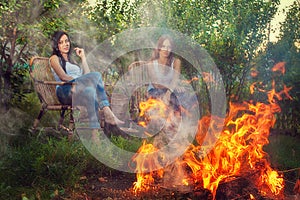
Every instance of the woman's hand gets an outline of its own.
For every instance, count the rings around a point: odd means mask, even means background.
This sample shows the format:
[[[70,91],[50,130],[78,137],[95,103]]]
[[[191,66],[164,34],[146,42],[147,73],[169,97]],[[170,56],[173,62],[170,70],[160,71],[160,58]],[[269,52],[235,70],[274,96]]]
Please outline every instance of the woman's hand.
[[[77,57],[78,55],[81,59],[85,58],[85,53],[83,48],[79,48],[77,47],[73,49],[75,50]]]
[[[90,71],[86,58],[85,53],[83,48],[81,48],[77,47],[73,49],[75,50],[77,57],[78,55],[81,59],[82,63],[83,74],[86,74],[90,72]]]

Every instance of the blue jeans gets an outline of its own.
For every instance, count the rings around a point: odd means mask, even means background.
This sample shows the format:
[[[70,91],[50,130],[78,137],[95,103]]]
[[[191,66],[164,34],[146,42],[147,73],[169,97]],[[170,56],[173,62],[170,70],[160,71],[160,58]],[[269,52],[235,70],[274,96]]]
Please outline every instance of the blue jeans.
[[[58,86],[56,90],[56,94],[59,100],[62,104],[73,105],[78,105],[85,106],[87,110],[91,129],[92,128],[98,128],[100,127],[98,119],[99,119],[98,112],[98,108],[102,108],[110,105],[105,91],[103,82],[101,74],[98,72],[90,72],[92,73],[85,74],[77,78],[69,81],[75,83],[75,88],[72,89],[72,85],[68,85]]]

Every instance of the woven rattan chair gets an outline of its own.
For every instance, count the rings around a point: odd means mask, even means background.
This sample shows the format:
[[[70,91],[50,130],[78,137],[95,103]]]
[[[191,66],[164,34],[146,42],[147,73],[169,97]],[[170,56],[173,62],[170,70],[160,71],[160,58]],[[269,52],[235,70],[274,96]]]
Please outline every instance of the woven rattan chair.
[[[35,131],[40,121],[44,114],[48,111],[60,111],[60,118],[58,122],[58,128],[59,130],[63,129],[67,130],[70,134],[73,133],[74,127],[73,109],[72,105],[64,105],[60,103],[56,95],[56,85],[72,84],[65,82],[59,82],[55,81],[54,77],[49,64],[49,58],[41,57],[33,57],[30,61],[30,74],[33,81],[35,90],[39,98],[41,105],[40,111],[38,115],[33,124],[32,131]],[[63,124],[64,120],[67,115],[69,115],[69,124],[67,128]]]
[[[134,91],[130,98],[130,103],[129,105],[131,118],[135,121],[139,113],[139,103],[148,100],[146,83],[148,79],[148,73],[146,65],[149,62],[145,61],[135,61],[128,66],[129,76],[131,77],[128,79],[132,81],[132,83],[136,83],[139,85],[145,85],[144,87],[136,88],[136,87],[136,85],[132,85],[130,86],[137,89],[134,90]],[[142,70],[138,69],[138,73],[136,75],[134,72],[135,69],[140,68],[140,67],[144,67]]]

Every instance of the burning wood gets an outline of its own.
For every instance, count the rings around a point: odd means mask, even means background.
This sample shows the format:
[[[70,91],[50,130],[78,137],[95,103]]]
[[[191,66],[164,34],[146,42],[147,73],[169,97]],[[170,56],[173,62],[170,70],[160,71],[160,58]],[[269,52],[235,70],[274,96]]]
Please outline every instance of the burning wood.
[[[240,182],[232,177],[239,177],[253,189],[246,194],[248,199],[254,199],[257,194],[271,198],[282,198],[283,194],[284,182],[282,175],[271,168],[267,153],[263,151],[263,146],[269,143],[268,138],[270,133],[270,129],[274,126],[276,120],[275,113],[280,111],[280,108],[276,102],[284,95],[288,98],[291,98],[288,94],[289,89],[285,85],[283,90],[279,92],[275,92],[275,84],[273,84],[273,90],[267,91],[268,97],[268,103],[256,102],[230,103],[230,108],[223,125],[224,119],[214,116],[203,116],[198,123],[198,130],[195,138],[181,156],[165,167],[161,163],[169,156],[156,152],[164,145],[155,141],[152,143],[144,143],[140,148],[133,160],[136,164],[137,180],[134,184],[134,193],[146,192],[152,189],[154,185],[166,188],[180,188],[186,190],[188,189],[194,193],[200,188],[208,189],[212,194],[214,200],[222,190],[222,184],[235,181]],[[284,74],[284,65],[281,63],[274,67],[271,71],[279,71]],[[165,119],[167,115],[165,111],[166,107],[163,107],[159,116]],[[214,130],[220,130],[219,127],[224,127],[220,135]],[[209,151],[205,148],[214,145],[213,149]],[[151,100],[151,104],[158,105]],[[209,141],[216,141],[213,145]],[[161,142],[164,137],[158,138]],[[171,135],[172,131],[166,133]],[[148,112],[145,109],[143,113]],[[252,173],[251,177],[247,176]],[[165,132],[163,128],[161,132]],[[160,180],[159,185],[157,180]]]

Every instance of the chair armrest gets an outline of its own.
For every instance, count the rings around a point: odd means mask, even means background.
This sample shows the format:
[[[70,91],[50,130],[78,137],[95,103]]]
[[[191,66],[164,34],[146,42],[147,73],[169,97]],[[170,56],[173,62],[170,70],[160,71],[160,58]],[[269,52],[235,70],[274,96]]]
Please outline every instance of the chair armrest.
[[[76,83],[72,82],[65,82],[51,81],[46,81],[36,80],[35,78],[34,82],[35,82],[48,85],[76,85]]]
[[[46,84],[53,85],[76,85],[76,83],[72,82],[65,82],[51,81],[42,81]]]

